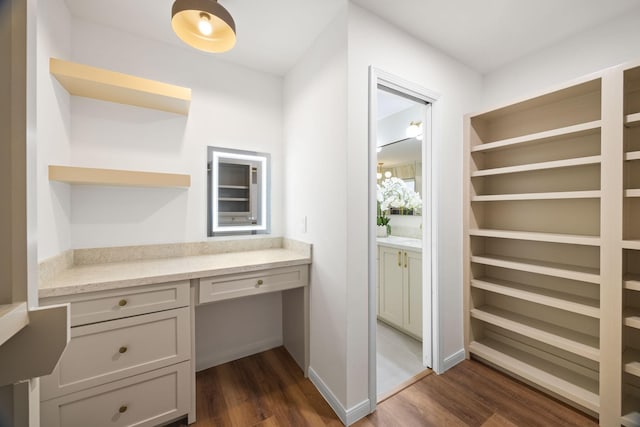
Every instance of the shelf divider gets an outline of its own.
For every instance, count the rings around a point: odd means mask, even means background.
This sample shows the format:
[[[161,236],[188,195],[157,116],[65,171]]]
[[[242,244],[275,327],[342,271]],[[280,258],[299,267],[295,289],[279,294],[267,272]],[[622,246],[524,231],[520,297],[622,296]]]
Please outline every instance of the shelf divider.
[[[50,71],[67,91],[72,95],[170,112],[184,115],[188,114],[191,98],[191,89],[129,75],[50,57]]]
[[[471,197],[471,202],[507,201],[532,200],[547,200],[570,199],[592,199],[601,197],[601,190],[592,190],[588,191],[556,192],[527,193],[517,194],[478,195]]]
[[[190,175],[124,170],[105,169],[78,167],[69,166],[49,165],[49,180],[63,182],[71,184],[97,185],[120,186],[151,187],[190,187]]]
[[[592,246],[599,246],[601,239],[597,236],[590,236],[552,233],[516,231],[506,230],[484,229],[470,229],[468,233],[472,236],[487,237],[532,241],[558,243]]]
[[[495,175],[515,173],[531,171],[543,170],[586,165],[597,164],[601,163],[601,155],[592,156],[577,158],[536,163],[488,169],[479,170],[471,173],[471,177],[493,176]]]

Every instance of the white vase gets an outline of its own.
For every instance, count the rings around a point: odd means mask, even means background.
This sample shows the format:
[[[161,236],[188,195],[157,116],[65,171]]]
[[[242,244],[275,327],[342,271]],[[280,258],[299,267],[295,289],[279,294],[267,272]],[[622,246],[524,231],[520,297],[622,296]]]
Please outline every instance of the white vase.
[[[377,232],[376,236],[379,237],[387,237],[388,235],[387,230],[387,226],[385,225],[378,225],[377,228]]]

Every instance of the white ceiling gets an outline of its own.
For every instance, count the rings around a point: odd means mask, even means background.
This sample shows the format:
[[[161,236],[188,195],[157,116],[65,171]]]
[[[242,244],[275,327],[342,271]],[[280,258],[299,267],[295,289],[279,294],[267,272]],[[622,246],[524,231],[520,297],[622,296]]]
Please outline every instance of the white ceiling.
[[[462,62],[483,73],[493,70],[513,60],[625,13],[640,6],[639,0],[394,0],[351,0]],[[218,58],[260,70],[281,75],[290,69],[345,4],[347,0],[219,0],[235,19],[238,37],[236,47],[228,53],[216,54]],[[83,19],[108,25],[127,32],[166,42],[189,49],[173,34],[170,24],[170,11],[173,0],[65,0],[72,14]]]

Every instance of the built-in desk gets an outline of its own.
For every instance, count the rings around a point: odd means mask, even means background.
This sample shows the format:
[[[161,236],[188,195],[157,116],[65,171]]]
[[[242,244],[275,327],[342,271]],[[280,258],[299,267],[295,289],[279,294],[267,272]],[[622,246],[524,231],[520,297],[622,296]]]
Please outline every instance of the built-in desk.
[[[84,426],[90,418],[93,426],[110,425],[128,425],[153,426],[187,415],[190,423],[195,421],[195,306],[272,292],[282,292],[283,344],[307,375],[309,364],[309,323],[308,272],[311,256],[310,245],[284,241],[284,247],[241,251],[241,244],[234,243],[234,252],[167,258],[72,265],[46,277],[40,284],[39,295],[41,305],[69,303],[73,338],[53,374],[41,379],[41,417],[43,426],[65,427]]]

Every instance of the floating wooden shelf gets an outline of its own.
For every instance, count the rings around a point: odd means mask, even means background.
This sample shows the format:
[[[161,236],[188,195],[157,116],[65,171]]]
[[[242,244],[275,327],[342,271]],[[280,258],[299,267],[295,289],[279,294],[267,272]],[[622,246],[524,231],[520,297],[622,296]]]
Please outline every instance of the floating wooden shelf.
[[[64,182],[72,184],[102,185],[115,186],[158,187],[190,187],[190,175],[137,171],[104,169],[49,165],[49,180]]]
[[[590,191],[553,192],[528,193],[520,194],[508,194],[486,195],[478,195],[471,198],[471,202],[507,201],[530,200],[546,200],[569,199],[586,199],[601,198],[601,190],[592,190]]]
[[[622,243],[622,247],[625,249],[629,249],[640,250],[640,240],[624,240]]]
[[[640,377],[640,351],[631,348],[627,348],[623,354],[623,361],[624,371],[630,374],[635,376]]]
[[[631,198],[640,197],[640,189],[628,189],[624,191],[625,197]]]
[[[636,291],[640,291],[640,275],[628,274],[624,276],[624,288],[627,289]]]
[[[634,152],[629,152],[625,153],[625,160],[627,161],[640,160],[640,151],[632,151]]]
[[[486,338],[478,341],[473,341],[468,345],[471,353],[501,368],[506,369],[526,381],[530,381],[555,394],[597,413],[599,409],[598,382],[592,379],[579,374],[558,364],[554,363],[490,338]]]
[[[478,145],[471,147],[471,152],[491,151],[508,148],[524,144],[541,143],[564,137],[575,136],[575,137],[593,133],[600,130],[601,124],[601,120],[597,120],[589,122],[531,134],[502,140]]]
[[[626,124],[629,128],[630,127],[640,126],[640,113],[633,113],[635,114],[630,114],[625,117],[625,126]]]
[[[502,328],[528,337],[543,342],[547,344],[595,361],[599,360],[599,338],[580,333],[551,323],[542,321],[491,306],[485,305],[471,310],[471,317]]]
[[[624,321],[624,325],[637,329],[640,329],[640,309],[626,307],[624,310],[623,315]]]
[[[50,71],[68,92],[73,95],[170,112],[184,115],[188,114],[191,98],[191,89],[111,71],[54,58],[50,58]]]
[[[591,246],[600,246],[600,238],[596,236],[591,236],[563,234],[517,231],[501,230],[487,229],[470,229],[468,234],[472,236],[487,237],[533,241],[582,245]]]
[[[591,156],[578,158],[559,160],[544,162],[497,168],[479,170],[471,173],[471,177],[493,176],[495,175],[515,173],[550,169],[580,166],[594,164],[599,164],[601,161],[601,155]]]
[[[249,201],[249,199],[247,198],[220,198],[217,200],[224,202],[240,202]]]
[[[598,269],[548,262],[518,258],[492,255],[487,255],[483,256],[471,256],[471,262],[481,264],[534,273],[592,283],[599,284],[600,278]]]
[[[23,328],[28,325],[29,321],[27,305],[25,301],[20,303],[17,303],[4,305],[0,305],[0,346]]]
[[[627,395],[623,397],[622,408],[622,416],[620,422],[624,427],[638,427],[640,424],[640,413],[637,408],[640,408],[640,398],[633,396]]]
[[[547,289],[493,278],[472,279],[471,286],[475,288],[539,304],[560,309],[571,312],[595,318],[599,318],[600,314],[599,303],[598,299],[593,299]]]

